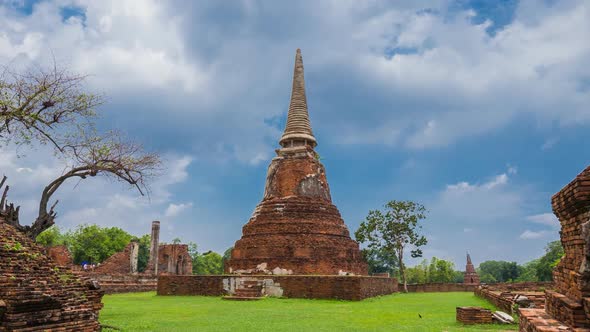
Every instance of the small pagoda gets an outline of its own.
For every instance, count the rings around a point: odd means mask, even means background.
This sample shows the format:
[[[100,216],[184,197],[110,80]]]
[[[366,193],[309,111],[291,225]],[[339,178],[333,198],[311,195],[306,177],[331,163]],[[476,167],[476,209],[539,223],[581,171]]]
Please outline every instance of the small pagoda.
[[[467,261],[464,278],[464,282],[462,282],[466,285],[478,285],[480,284],[480,280],[478,275],[471,260],[469,253],[467,253]]]
[[[242,238],[236,242],[230,258],[225,267],[226,272],[242,274],[249,273],[340,275],[350,274],[357,275],[367,275],[367,265],[361,255],[358,243],[351,239],[349,232],[336,206],[332,204],[330,192],[325,170],[314,148],[318,145],[310,124],[305,88],[303,63],[301,52],[298,48],[296,54],[292,90],[286,126],[283,134],[279,141],[281,148],[276,151],[277,156],[272,160],[267,173],[264,195],[262,200],[255,209],[249,221],[243,228]]]

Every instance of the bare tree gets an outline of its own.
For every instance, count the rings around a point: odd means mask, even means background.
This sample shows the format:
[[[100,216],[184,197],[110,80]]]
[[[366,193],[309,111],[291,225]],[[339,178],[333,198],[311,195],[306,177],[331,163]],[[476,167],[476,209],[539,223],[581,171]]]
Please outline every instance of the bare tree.
[[[58,68],[54,61],[53,67],[48,70],[38,66],[32,67],[21,73],[13,71],[8,66],[0,67],[0,139],[4,144],[11,143],[18,145],[36,143],[50,143],[61,152],[64,136],[72,131],[77,131],[80,126],[92,126],[96,114],[94,109],[103,103],[103,97],[85,92],[84,85],[86,76],[73,74],[65,69]]]
[[[54,209],[58,202],[56,199],[50,207],[49,202],[58,189],[69,179],[77,178],[81,180],[101,175],[114,180],[126,183],[136,188],[142,196],[150,191],[147,183],[149,179],[156,175],[160,169],[161,161],[157,154],[144,152],[141,146],[124,139],[121,135],[115,132],[111,132],[103,136],[81,134],[72,138],[62,146],[60,157],[69,164],[61,175],[49,183],[44,189],[41,195],[37,217],[32,225],[21,225],[18,218],[12,218],[11,224],[34,239],[42,232],[53,225],[55,221],[56,213]]]
[[[42,232],[55,223],[56,213],[54,209],[58,201],[48,204],[56,192],[68,179],[77,178],[81,180],[99,175],[126,183],[136,188],[142,196],[149,191],[148,180],[158,172],[161,162],[157,154],[145,152],[141,146],[126,139],[116,132],[110,132],[103,135],[97,134],[93,121],[96,116],[94,108],[102,103],[102,98],[96,95],[85,93],[83,85],[85,77],[72,74],[65,70],[58,69],[55,65],[52,69],[47,71],[37,67],[22,74],[18,74],[6,69],[0,74],[0,140],[17,145],[38,143],[45,144],[50,143],[55,149],[57,157],[63,160],[66,166],[62,174],[47,185],[41,195],[37,217],[32,225],[21,225],[18,216],[19,208],[6,203],[7,186],[4,191],[0,205],[6,220],[18,229],[34,239]],[[4,178],[0,184],[2,188],[6,179]]]

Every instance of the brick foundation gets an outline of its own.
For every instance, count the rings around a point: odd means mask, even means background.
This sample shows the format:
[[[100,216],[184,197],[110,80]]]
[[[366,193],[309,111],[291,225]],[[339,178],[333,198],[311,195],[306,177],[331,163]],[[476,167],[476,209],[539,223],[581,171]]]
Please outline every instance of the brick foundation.
[[[233,295],[236,283],[246,280],[256,280],[263,284],[263,294],[280,294],[285,297],[292,298],[336,299],[351,300],[361,300],[366,298],[395,293],[398,289],[397,280],[393,278],[358,276],[310,276],[306,275],[292,276],[265,276],[261,275],[251,276],[220,275],[212,276],[175,276],[169,275],[158,277],[158,295],[201,295],[210,296]]]
[[[488,309],[483,308],[479,307],[456,307],[456,320],[464,324],[488,324],[492,323],[492,312]]]

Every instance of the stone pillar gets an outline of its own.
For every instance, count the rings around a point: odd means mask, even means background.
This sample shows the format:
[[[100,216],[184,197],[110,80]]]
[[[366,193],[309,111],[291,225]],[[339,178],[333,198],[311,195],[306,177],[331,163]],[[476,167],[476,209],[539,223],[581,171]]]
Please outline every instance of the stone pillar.
[[[148,265],[149,269],[153,267],[154,274],[157,275],[158,273],[158,254],[159,242],[160,222],[158,221],[153,221],[152,224],[151,239],[150,252],[150,256]]]
[[[138,257],[139,243],[133,240],[130,255],[130,273],[134,274],[138,272]]]

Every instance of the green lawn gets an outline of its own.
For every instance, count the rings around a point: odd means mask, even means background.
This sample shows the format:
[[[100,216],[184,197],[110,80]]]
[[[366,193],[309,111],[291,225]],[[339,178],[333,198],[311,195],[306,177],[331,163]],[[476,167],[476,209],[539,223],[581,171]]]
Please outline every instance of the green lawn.
[[[222,300],[218,297],[164,296],[157,296],[153,293],[135,293],[104,296],[103,301],[105,305],[100,317],[101,323],[117,327],[125,331],[371,331],[480,331],[517,330],[517,326],[493,325],[463,326],[455,321],[455,306],[481,306],[492,309],[492,305],[468,292],[456,293],[417,293],[389,295],[357,302],[330,300],[279,299],[268,298],[259,301],[243,302]]]

